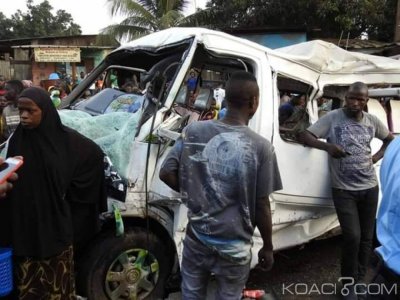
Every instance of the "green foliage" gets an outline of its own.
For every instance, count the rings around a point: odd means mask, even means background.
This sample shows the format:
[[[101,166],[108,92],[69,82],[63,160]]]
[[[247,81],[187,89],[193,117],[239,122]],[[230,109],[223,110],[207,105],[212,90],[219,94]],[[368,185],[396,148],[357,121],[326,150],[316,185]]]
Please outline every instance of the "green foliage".
[[[207,5],[208,9],[212,11],[212,16],[207,20],[211,27],[224,29],[225,28],[249,28],[270,26],[272,27],[303,28],[309,32],[314,32],[318,29],[318,35],[322,37],[339,38],[342,33],[346,37],[349,32],[351,38],[357,38],[364,34],[368,35],[369,39],[375,39],[385,41],[391,41],[394,33],[395,19],[397,0],[295,0],[234,0],[230,1],[220,0],[210,0]]]
[[[6,17],[1,11],[0,14],[0,39],[8,39],[11,35],[12,37],[11,24],[11,20]]]
[[[123,39],[130,40],[149,33],[177,26],[186,26],[203,24],[200,19],[208,22],[210,17],[203,12],[199,12],[199,16],[196,20],[193,15],[186,17],[182,13],[190,0],[107,0],[110,7],[111,14],[114,16],[123,16],[124,18],[119,24],[115,24],[108,26],[102,30],[102,34],[112,36],[119,40]]]
[[[37,5],[33,5],[33,0],[27,0],[27,11],[25,12],[18,10],[9,18],[7,18],[0,12],[0,39],[22,38],[46,36],[55,36],[76,35],[81,34],[81,29],[79,25],[74,22],[72,16],[64,10],[57,10],[55,14],[52,13],[53,8],[50,4],[48,0],[45,0],[41,3]]]

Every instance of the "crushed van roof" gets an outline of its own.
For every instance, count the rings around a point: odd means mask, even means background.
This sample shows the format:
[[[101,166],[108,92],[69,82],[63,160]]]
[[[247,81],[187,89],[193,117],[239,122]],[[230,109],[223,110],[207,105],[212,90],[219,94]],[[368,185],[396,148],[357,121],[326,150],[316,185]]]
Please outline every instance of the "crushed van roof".
[[[361,81],[367,84],[398,84],[400,76],[400,61],[390,58],[347,51],[333,44],[319,40],[315,40],[277,49],[275,53],[278,52],[286,59],[302,66],[318,74],[318,86],[321,88],[326,85],[347,85],[357,81]],[[290,70],[295,68],[288,66]],[[285,59],[282,64],[286,64]],[[306,79],[307,75],[302,77]]]
[[[319,40],[315,40],[277,49],[276,50],[287,55],[294,60],[307,66],[321,73],[383,73],[400,72],[400,61],[385,57],[371,55],[355,52],[347,51],[331,43]]]
[[[271,64],[276,71],[312,82],[318,82],[319,87],[328,84],[348,84],[355,81],[363,81],[367,83],[398,83],[400,74],[400,61],[389,58],[347,51],[333,44],[319,40],[311,41],[273,50],[243,38],[236,37],[223,32],[200,28],[171,28],[150,34],[130,42],[114,51],[142,49],[156,50],[180,43],[194,37],[206,47],[218,51],[222,49],[226,51],[233,51],[232,47],[238,47],[243,46],[242,53],[249,53],[250,50],[258,56],[267,55]]]
[[[188,39],[196,37],[201,41],[204,41],[204,37],[207,37],[208,35],[217,36],[221,38],[221,44],[223,44],[224,39],[235,40],[239,40],[245,45],[261,49],[270,50],[270,49],[256,43],[247,40],[242,38],[236,37],[226,33],[220,31],[212,30],[204,28],[192,27],[175,27],[156,32],[142,37],[127,43],[118,48],[116,51],[126,49],[145,48],[149,48],[156,49],[161,48],[167,45],[176,44]]]

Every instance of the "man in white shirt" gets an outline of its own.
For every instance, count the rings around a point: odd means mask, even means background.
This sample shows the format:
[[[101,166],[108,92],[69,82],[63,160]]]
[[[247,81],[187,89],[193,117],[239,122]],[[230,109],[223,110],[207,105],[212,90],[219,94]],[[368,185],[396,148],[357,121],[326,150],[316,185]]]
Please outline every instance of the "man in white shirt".
[[[218,108],[221,108],[222,101],[225,99],[225,89],[223,89],[223,85],[221,83],[215,90],[214,88],[214,93],[213,95],[216,102]]]

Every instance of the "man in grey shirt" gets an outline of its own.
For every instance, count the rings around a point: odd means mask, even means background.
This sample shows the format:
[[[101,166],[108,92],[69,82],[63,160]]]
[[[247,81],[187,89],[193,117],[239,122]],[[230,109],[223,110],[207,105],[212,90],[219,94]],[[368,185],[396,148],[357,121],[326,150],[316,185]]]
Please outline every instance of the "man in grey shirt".
[[[249,120],[257,110],[259,91],[255,77],[247,72],[235,72],[227,83],[226,94],[228,109],[224,118],[220,121],[213,120],[193,123],[186,127],[181,138],[176,143],[166,159],[160,171],[160,178],[173,189],[181,192],[187,200],[189,222],[185,239],[181,265],[183,299],[206,299],[207,284],[211,273],[215,274],[218,287],[216,299],[229,300],[241,299],[241,293],[248,278],[251,256],[252,236],[256,225],[259,229],[264,244],[259,253],[259,265],[265,269],[270,269],[273,263],[272,244],[272,226],[269,199],[271,193],[282,188],[281,181],[273,146],[268,141],[251,130],[247,126]]]
[[[362,111],[368,102],[368,88],[362,81],[351,84],[345,99],[345,107],[328,113],[311,126],[299,136],[299,140],[312,147],[327,151],[330,155],[329,160],[333,200],[341,227],[343,236],[341,276],[347,278],[341,281],[346,284],[354,284],[363,280],[369,260],[369,255],[371,251],[373,234],[379,190],[377,178],[373,164],[382,158],[385,150],[393,137],[383,123],[375,116]],[[374,137],[383,141],[383,145],[378,152],[372,156],[370,143]],[[358,299],[354,290],[346,297],[350,299]],[[327,142],[319,141],[318,138],[325,138]]]

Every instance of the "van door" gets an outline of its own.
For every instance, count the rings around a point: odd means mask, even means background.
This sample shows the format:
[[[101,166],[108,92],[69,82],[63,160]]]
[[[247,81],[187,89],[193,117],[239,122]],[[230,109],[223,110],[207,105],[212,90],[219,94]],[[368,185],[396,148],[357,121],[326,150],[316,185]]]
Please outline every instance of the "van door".
[[[330,186],[330,175],[328,165],[328,157],[326,152],[304,146],[296,141],[296,134],[300,131],[305,130],[319,116],[315,98],[318,94],[317,83],[303,80],[287,74],[283,74],[278,71],[274,73],[274,82],[277,92],[274,100],[276,103],[274,112],[275,116],[275,123],[273,140],[283,185],[283,189],[274,193],[270,197],[273,210],[273,227],[274,233],[273,238],[274,248],[278,249],[285,248],[306,242],[321,235],[338,226],[337,218],[331,197]]]

